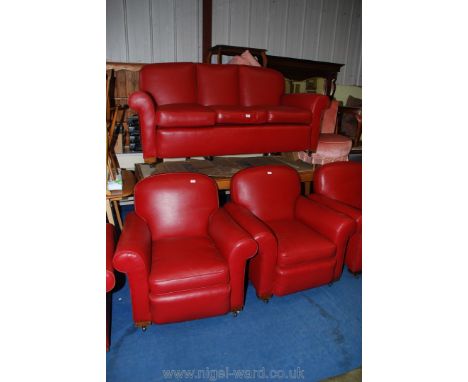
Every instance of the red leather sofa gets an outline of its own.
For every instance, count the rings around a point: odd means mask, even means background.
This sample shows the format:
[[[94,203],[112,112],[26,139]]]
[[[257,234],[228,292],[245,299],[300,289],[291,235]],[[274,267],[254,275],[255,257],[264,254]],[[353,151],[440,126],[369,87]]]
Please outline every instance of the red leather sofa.
[[[231,201],[224,206],[231,215],[258,243],[258,254],[250,261],[249,276],[260,299],[268,300],[272,295],[281,296],[335,281],[340,277],[343,266],[344,254],[349,236],[353,232],[355,223],[349,218],[300,195],[300,181],[298,173],[289,166],[258,166],[239,171],[231,180]]]
[[[110,224],[106,224],[106,293],[108,293],[114,288],[115,284],[115,279],[113,267],[112,263],[115,246],[115,233],[114,226]],[[109,329],[111,304],[106,304],[106,350],[109,350],[110,341],[109,340]],[[108,300],[110,295],[107,295]]]
[[[161,158],[200,156],[208,156],[308,150],[315,151],[319,139],[322,111],[330,104],[327,96],[315,94],[284,94],[284,79],[282,74],[272,69],[252,66],[185,63],[161,63],[145,65],[140,71],[139,90],[129,96],[129,106],[139,114],[143,155],[145,162],[152,163]]]
[[[362,271],[362,167],[361,163],[353,162],[337,162],[324,165],[314,171],[314,193],[309,196],[309,198],[336,211],[346,214],[356,222],[356,231],[351,237],[348,244],[345,257],[345,263],[351,272],[357,273]]]
[[[127,214],[122,234],[119,240],[114,258],[114,265],[117,270],[126,273],[131,293],[133,316],[136,325],[144,328],[152,322],[160,324],[195,319],[224,314],[232,310],[235,314],[243,308],[245,287],[244,283],[246,260],[256,254],[257,244],[218,204],[218,193],[216,183],[206,175],[190,173],[170,173],[151,176],[137,183],[134,190],[135,212]]]

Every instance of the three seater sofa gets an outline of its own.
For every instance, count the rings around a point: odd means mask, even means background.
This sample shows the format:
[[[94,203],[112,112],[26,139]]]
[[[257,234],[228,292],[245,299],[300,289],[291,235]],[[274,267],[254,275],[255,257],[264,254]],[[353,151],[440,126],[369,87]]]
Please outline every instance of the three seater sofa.
[[[316,94],[284,94],[284,79],[281,73],[269,68],[235,65],[200,64],[196,63],[160,63],[146,65],[140,70],[139,91],[132,93],[129,98],[129,106],[139,114],[143,155],[145,162],[153,163],[162,158],[170,158],[298,151],[315,151],[317,147],[323,110],[329,106],[329,100],[327,96]]]

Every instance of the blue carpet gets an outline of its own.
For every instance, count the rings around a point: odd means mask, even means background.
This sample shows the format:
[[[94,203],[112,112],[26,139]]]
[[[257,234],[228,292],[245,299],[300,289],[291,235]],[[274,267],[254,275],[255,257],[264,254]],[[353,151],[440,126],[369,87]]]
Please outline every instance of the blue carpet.
[[[112,296],[112,314],[111,347],[107,355],[107,381],[137,382],[141,381],[196,380],[219,381],[249,379],[264,379],[269,376],[278,379],[298,379],[311,382],[344,373],[361,365],[361,293],[362,279],[354,277],[345,269],[340,280],[332,285],[313,289],[283,297],[274,297],[267,305],[256,298],[253,286],[249,283],[244,310],[235,319],[231,314],[188,322],[149,326],[146,332],[133,326],[130,297],[128,285],[123,277]],[[173,374],[172,378],[163,372],[172,370],[181,373],[178,378]],[[196,375],[185,374],[193,371]]]

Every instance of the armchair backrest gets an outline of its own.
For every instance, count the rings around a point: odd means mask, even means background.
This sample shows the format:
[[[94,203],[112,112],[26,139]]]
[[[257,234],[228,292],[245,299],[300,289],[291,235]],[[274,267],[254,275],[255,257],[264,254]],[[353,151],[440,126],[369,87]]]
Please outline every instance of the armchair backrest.
[[[215,182],[206,175],[193,173],[171,173],[154,175],[138,182],[134,189],[135,207],[135,213],[148,224],[153,240],[171,237],[205,236],[207,233],[209,217],[213,211],[219,207],[217,187]]]
[[[314,193],[339,201],[362,210],[362,164],[357,162],[335,162],[324,165],[315,170],[313,183]]]
[[[248,168],[240,171],[233,176],[231,183],[231,198],[234,203],[242,205],[251,211],[260,219],[266,221],[270,221],[284,219],[292,219],[294,216],[295,203],[300,194],[300,179],[298,173],[292,168],[288,166],[274,165],[270,166],[261,166]]]

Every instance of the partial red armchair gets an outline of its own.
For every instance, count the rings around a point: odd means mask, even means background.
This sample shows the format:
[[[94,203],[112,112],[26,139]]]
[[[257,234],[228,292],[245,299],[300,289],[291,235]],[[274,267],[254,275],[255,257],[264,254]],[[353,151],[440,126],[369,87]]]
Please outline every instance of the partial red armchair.
[[[114,226],[110,224],[106,224],[106,293],[110,292],[114,288],[115,284],[115,278],[113,269],[112,262],[115,246],[115,231]],[[106,349],[108,352],[110,343],[109,338],[109,329],[111,304],[107,304],[106,300]],[[107,300],[110,298],[108,293]]]
[[[231,201],[224,206],[234,219],[257,241],[259,248],[258,254],[250,262],[249,276],[256,290],[258,297],[266,301],[273,295],[281,296],[332,282],[339,279],[342,271],[344,254],[347,241],[354,228],[355,223],[345,215],[333,211],[300,195],[300,180],[296,171],[289,166],[260,166],[239,171],[231,180]]]
[[[244,281],[246,260],[255,255],[257,248],[255,241],[235,223],[224,209],[219,208],[216,182],[204,175],[192,173],[174,173],[156,175],[144,179],[137,184],[134,191],[135,211],[127,215],[114,258],[114,265],[116,269],[127,274],[132,300],[133,318],[136,325],[144,328],[152,322],[159,324],[189,320],[224,314],[231,311],[236,315],[244,306]]]
[[[353,162],[337,162],[324,165],[314,172],[314,178],[313,182],[314,192],[309,198],[336,211],[345,214],[356,221],[356,231],[351,237],[348,244],[345,257],[345,262],[349,270],[354,273],[358,273],[362,271],[362,167],[361,163]]]

